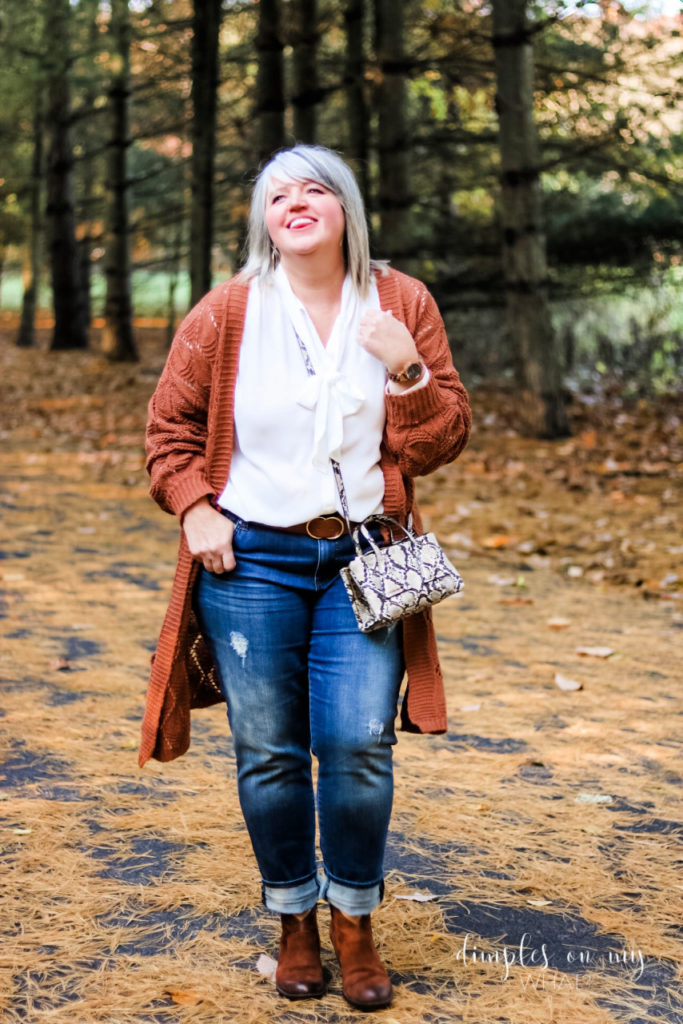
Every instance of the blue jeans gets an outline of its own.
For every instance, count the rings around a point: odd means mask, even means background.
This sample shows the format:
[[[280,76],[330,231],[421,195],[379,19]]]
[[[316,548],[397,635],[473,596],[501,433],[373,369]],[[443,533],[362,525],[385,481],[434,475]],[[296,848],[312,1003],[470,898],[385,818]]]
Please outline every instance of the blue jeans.
[[[352,539],[317,540],[231,519],[235,521],[233,545],[237,568],[220,576],[201,570],[195,597],[196,612],[220,674],[236,753],[239,798],[263,882],[263,898],[267,907],[281,913],[305,912],[322,895],[347,914],[367,914],[380,902],[383,892],[383,860],[393,795],[392,746],[396,741],[394,726],[400,684],[404,669],[400,626],[361,634],[338,571],[354,554]],[[313,784],[311,751],[318,761],[317,807],[323,870],[318,876],[316,860],[315,794]]]

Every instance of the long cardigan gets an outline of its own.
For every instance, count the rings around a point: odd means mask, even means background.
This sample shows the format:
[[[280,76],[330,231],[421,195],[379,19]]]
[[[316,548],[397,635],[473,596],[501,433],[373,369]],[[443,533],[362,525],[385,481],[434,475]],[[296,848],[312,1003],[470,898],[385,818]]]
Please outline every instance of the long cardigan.
[[[200,497],[220,495],[228,478],[234,441],[234,392],[250,282],[240,275],[212,289],[192,310],[179,327],[156,389],[150,401],[146,441],[152,496],[163,509],[179,517]],[[457,456],[468,440],[471,418],[467,394],[453,365],[443,323],[433,298],[420,282],[392,269],[376,275],[381,306],[406,324],[431,375],[425,387],[386,398],[386,422],[379,458],[385,481],[384,512],[403,521],[411,511],[418,531],[421,525],[414,495],[413,477],[431,472]],[[181,529],[178,561],[169,604],[152,664],[138,760],[141,766],[151,757],[165,762],[184,754],[190,745],[190,710],[223,701],[213,663],[193,609],[193,592],[199,565],[191,556]],[[430,610],[403,620],[404,649],[408,686],[401,708],[402,728],[415,732],[442,733],[447,728],[445,695]]]

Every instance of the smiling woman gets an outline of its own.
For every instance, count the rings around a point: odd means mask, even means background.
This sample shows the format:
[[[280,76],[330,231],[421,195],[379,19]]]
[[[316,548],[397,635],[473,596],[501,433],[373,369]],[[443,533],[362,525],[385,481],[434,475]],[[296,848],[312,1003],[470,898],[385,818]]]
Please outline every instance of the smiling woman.
[[[282,916],[281,948],[276,975],[276,989],[289,999],[319,997],[325,992],[316,911],[321,896],[331,904],[331,938],[341,966],[344,996],[364,1011],[389,1005],[393,988],[374,946],[369,915],[383,896],[383,861],[393,795],[392,752],[400,684],[406,670],[409,682],[401,710],[404,727],[420,732],[446,731],[445,703],[432,623],[428,612],[367,634],[359,630],[340,573],[355,553],[350,530],[378,512],[419,525],[412,478],[455,458],[469,437],[470,412],[435,302],[421,283],[371,261],[362,199],[351,171],[337,155],[320,147],[301,146],[277,155],[259,174],[251,200],[248,262],[238,277],[212,290],[182,323],[151,403],[146,444],[154,498],[182,521],[179,567],[153,666],[139,759],[171,760],[189,746],[189,708],[225,698],[234,741],[239,797],[262,880],[264,904]],[[316,811],[323,865],[316,864]],[[317,792],[312,785],[312,753],[318,760]],[[335,466],[343,473],[344,488],[338,487]]]
[[[343,243],[345,224],[344,212],[339,201],[334,194],[319,183],[309,181],[287,183],[274,178],[270,186],[267,199],[266,224],[274,248],[282,255],[293,258],[315,246],[329,254],[338,267],[337,251]]]

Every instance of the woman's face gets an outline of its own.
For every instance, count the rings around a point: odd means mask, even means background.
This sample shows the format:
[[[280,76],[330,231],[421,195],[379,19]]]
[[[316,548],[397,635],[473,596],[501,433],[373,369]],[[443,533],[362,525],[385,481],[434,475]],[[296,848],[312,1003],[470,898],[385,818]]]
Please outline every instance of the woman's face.
[[[342,246],[345,228],[345,217],[343,209],[335,195],[323,185],[311,180],[300,182],[283,182],[274,178],[270,183],[266,198],[266,225],[271,239],[283,258],[308,255],[325,251],[335,254],[343,261]]]

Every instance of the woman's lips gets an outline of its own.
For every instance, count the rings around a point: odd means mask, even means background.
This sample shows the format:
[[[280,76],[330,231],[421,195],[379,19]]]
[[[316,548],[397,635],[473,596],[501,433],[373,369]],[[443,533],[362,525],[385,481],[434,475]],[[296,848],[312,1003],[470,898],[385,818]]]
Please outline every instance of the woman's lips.
[[[311,225],[315,223],[315,220],[312,218],[294,218],[287,227],[290,229],[300,229]]]

